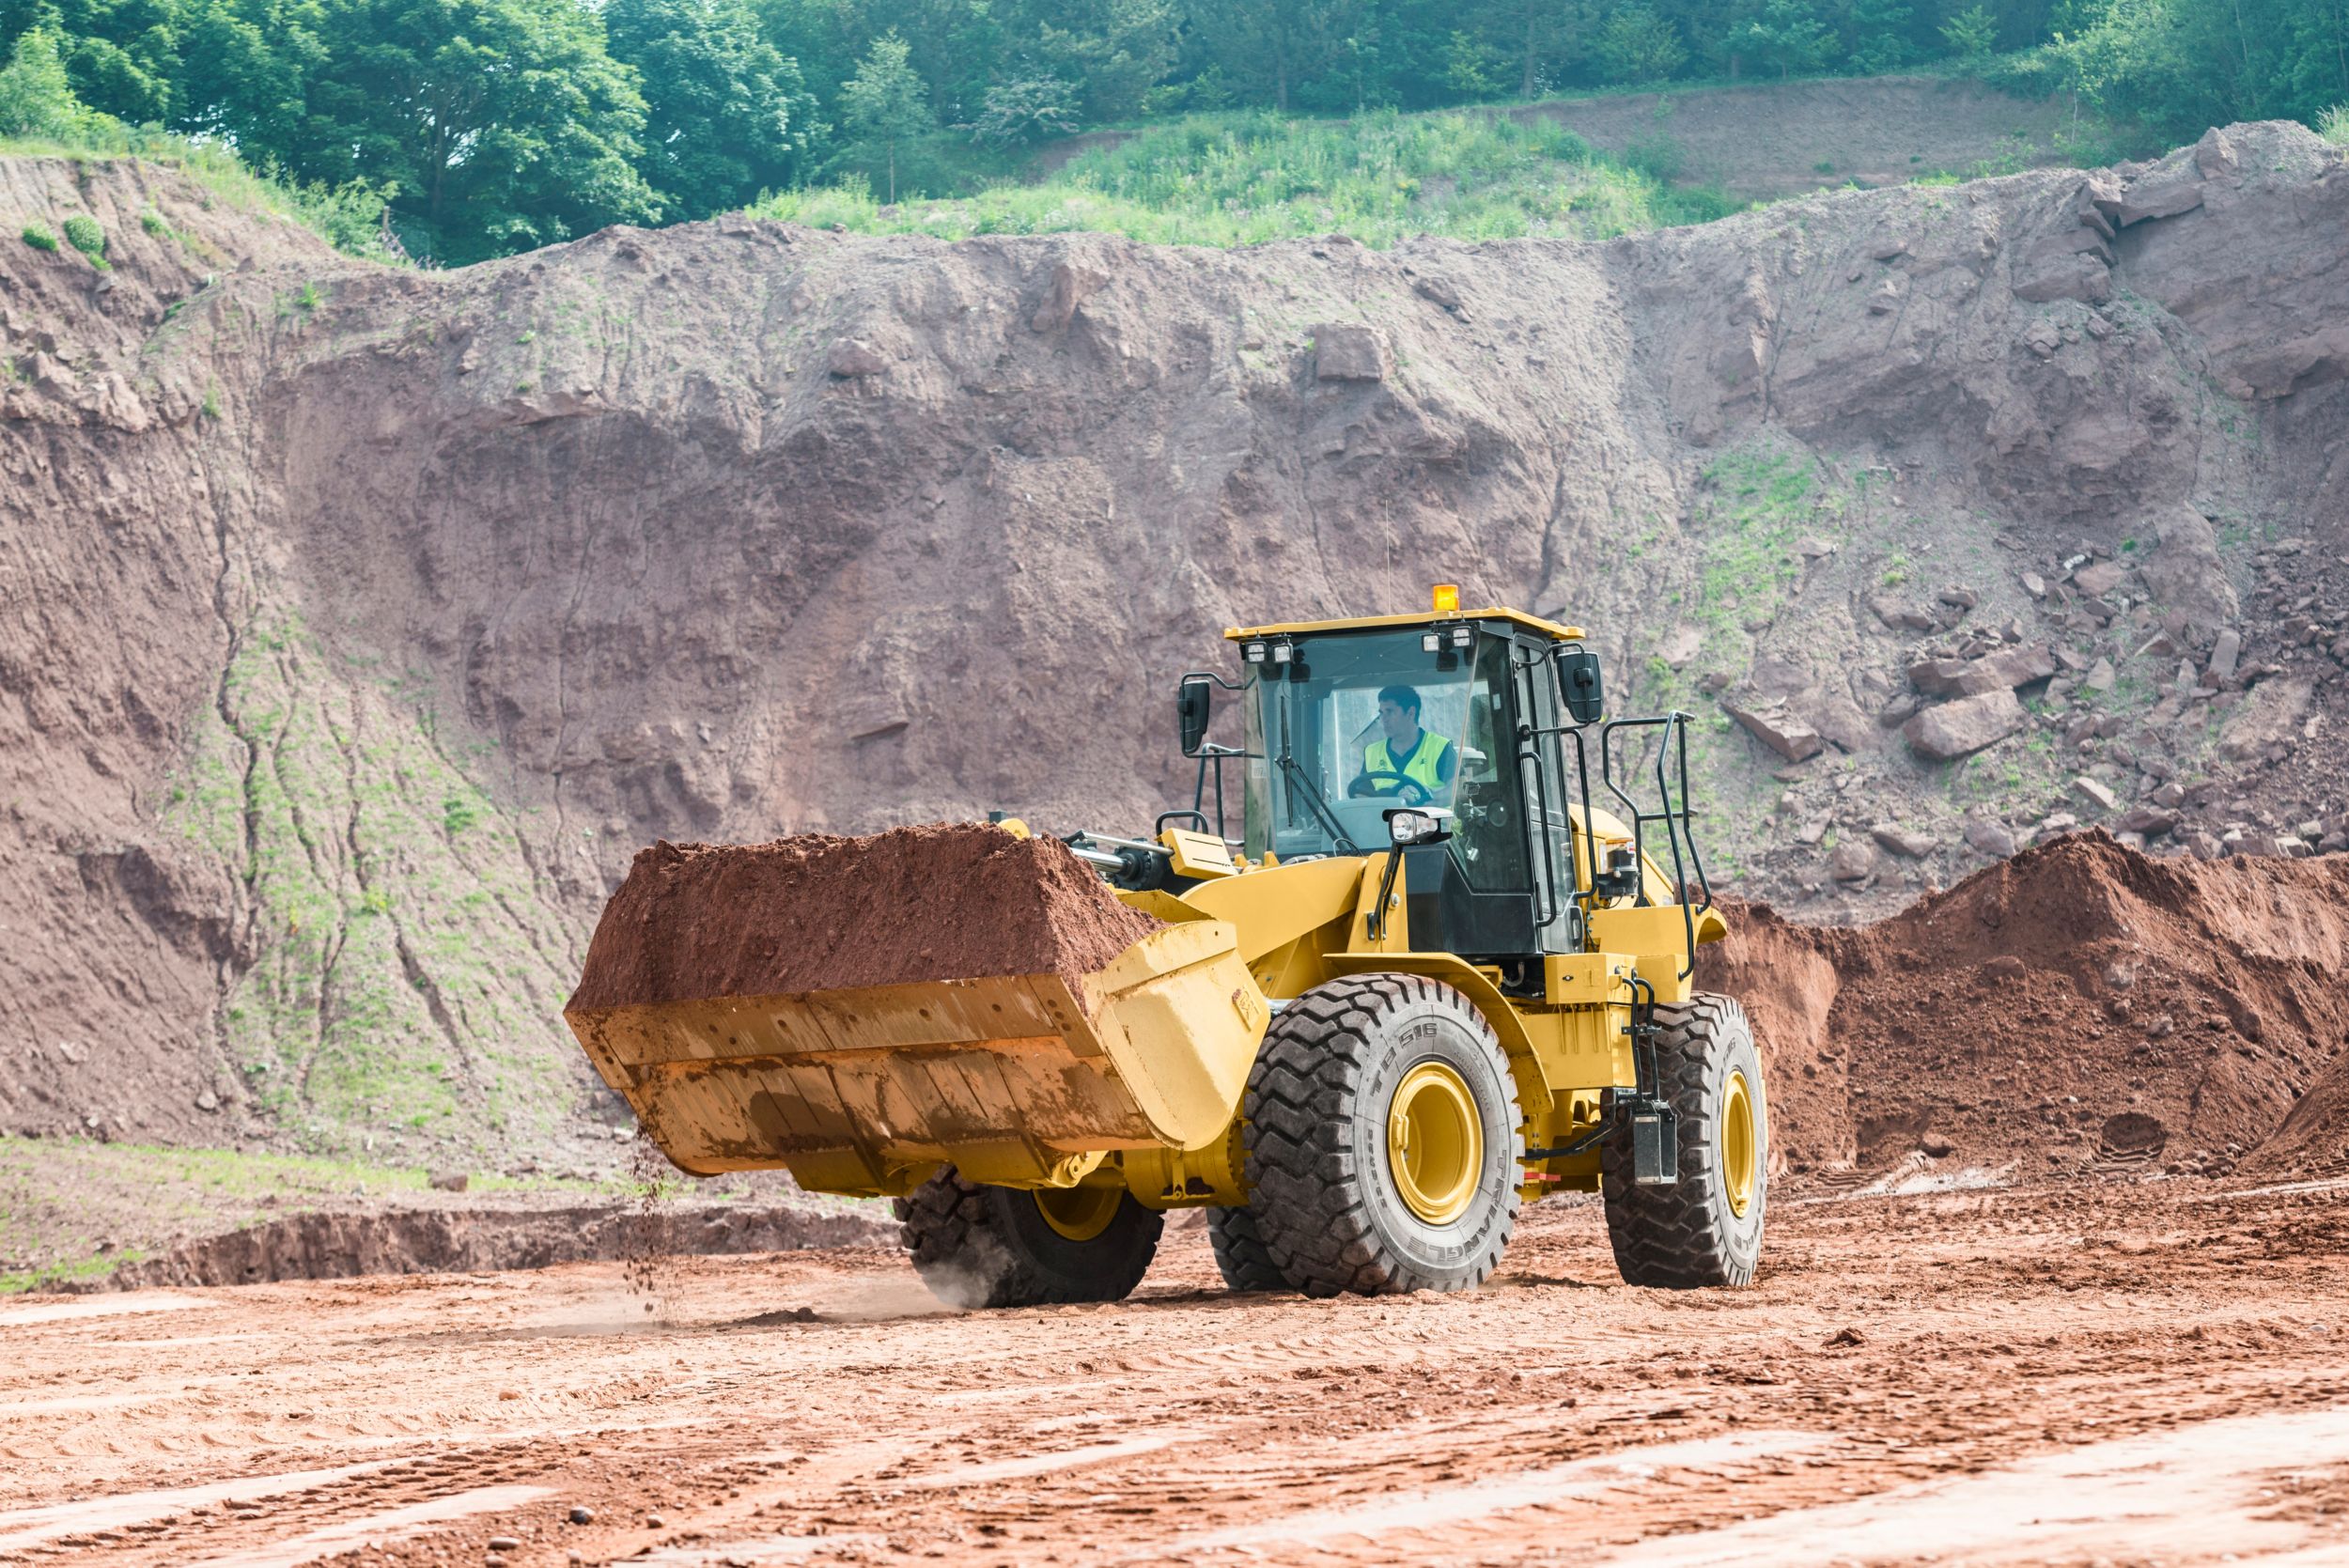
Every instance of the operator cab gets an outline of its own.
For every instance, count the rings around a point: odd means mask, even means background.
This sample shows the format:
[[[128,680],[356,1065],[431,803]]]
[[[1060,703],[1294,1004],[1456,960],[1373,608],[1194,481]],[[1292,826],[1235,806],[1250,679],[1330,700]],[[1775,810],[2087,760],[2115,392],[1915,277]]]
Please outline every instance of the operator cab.
[[[1184,750],[1205,764],[1221,755],[1243,765],[1242,845],[1247,857],[1288,863],[1315,857],[1366,855],[1400,846],[1410,946],[1421,951],[1446,951],[1520,973],[1541,954],[1582,951],[1585,938],[1561,737],[1600,718],[1596,658],[1581,647],[1579,629],[1502,609],[1464,613],[1439,588],[1434,614],[1272,626],[1227,632],[1241,652],[1244,741],[1237,753],[1204,744],[1209,684],[1231,685],[1218,676],[1185,677]],[[1416,723],[1395,737],[1394,697],[1416,698]]]

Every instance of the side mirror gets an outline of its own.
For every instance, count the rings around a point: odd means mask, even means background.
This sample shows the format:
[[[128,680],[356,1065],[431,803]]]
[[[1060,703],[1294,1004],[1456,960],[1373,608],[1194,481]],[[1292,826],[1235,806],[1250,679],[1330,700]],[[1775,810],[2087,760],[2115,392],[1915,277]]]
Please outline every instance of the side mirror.
[[[1212,713],[1212,687],[1206,678],[1190,678],[1178,685],[1177,706],[1181,753],[1187,757],[1198,755],[1205,742]]]
[[[1390,808],[1382,814],[1388,828],[1392,846],[1400,848],[1440,842],[1452,837],[1453,812],[1445,808],[1423,806]]]
[[[1599,656],[1580,646],[1560,647],[1554,657],[1562,701],[1572,722],[1578,725],[1595,723],[1603,717],[1604,704]]]

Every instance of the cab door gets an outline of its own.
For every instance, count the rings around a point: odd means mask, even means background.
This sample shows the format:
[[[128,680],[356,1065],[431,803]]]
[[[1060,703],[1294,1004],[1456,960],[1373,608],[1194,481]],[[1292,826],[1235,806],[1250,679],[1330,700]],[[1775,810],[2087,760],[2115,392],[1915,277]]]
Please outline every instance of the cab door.
[[[1535,733],[1518,740],[1518,766],[1534,873],[1539,948],[1545,952],[1573,952],[1581,950],[1578,914],[1572,904],[1575,883],[1563,737],[1555,733],[1562,722],[1557,686],[1547,645],[1519,641],[1511,651],[1517,709]]]

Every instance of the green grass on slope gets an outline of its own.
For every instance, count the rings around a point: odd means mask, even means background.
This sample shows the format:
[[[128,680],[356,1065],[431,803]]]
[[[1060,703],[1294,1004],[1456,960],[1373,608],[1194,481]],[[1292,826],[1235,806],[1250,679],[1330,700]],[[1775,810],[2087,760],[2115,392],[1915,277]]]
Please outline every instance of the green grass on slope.
[[[256,958],[226,997],[226,1040],[257,1102],[313,1152],[354,1155],[380,1141],[448,1153],[508,1140],[523,1147],[541,1143],[576,1100],[575,1053],[558,1016],[576,962],[569,939],[541,901],[515,823],[443,753],[405,677],[340,661],[291,617],[254,626],[228,671],[219,706],[199,715],[186,763],[173,777],[163,820],[239,870],[255,907]]]
[[[399,260],[381,242],[382,193],[358,180],[337,190],[321,185],[297,187],[255,173],[231,150],[217,144],[200,143],[154,129],[127,128],[109,123],[95,123],[72,141],[0,137],[0,156],[63,157],[79,161],[130,159],[176,170],[202,187],[210,196],[237,211],[270,214],[307,228],[344,253],[386,263]]]
[[[1151,242],[1227,246],[1338,232],[1380,247],[1421,234],[1479,241],[1539,236],[1593,239],[1724,216],[1737,206],[1717,192],[1683,190],[1595,150],[1577,134],[1547,119],[1528,125],[1486,113],[1455,112],[1420,115],[1376,114],[1343,122],[1300,121],[1265,114],[1199,116],[1147,130],[1117,145],[1085,151],[1040,184],[1001,185],[968,197],[879,204],[862,183],[786,193],[756,204],[753,215],[869,233],[920,233],[948,240],[990,233],[1112,232]]]

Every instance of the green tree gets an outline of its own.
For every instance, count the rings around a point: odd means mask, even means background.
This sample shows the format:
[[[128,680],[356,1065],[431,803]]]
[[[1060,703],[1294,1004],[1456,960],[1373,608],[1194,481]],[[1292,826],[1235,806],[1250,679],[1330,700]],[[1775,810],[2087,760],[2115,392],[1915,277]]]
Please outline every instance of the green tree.
[[[843,86],[839,107],[844,127],[858,147],[881,149],[887,163],[888,202],[895,202],[896,153],[901,141],[928,132],[935,125],[924,83],[909,65],[909,46],[893,32],[874,41],[856,73]]]
[[[84,106],[128,123],[163,122],[172,113],[173,85],[181,69],[177,47],[178,8],[185,0],[0,0],[0,46],[36,29],[51,36],[77,99]]]
[[[1730,35],[1731,46],[1740,54],[1751,55],[1766,66],[1774,67],[1782,80],[1797,72],[1813,72],[1824,64],[1832,37],[1808,0],[1767,0],[1766,6]]]
[[[1844,66],[1857,74],[1883,74],[1897,71],[1913,62],[1918,54],[1911,39],[1913,12],[1902,0],[1850,0],[1845,21]]]
[[[602,12],[613,59],[636,70],[646,108],[638,169],[672,216],[700,217],[747,205],[765,190],[781,188],[799,173],[817,126],[816,102],[804,89],[797,63],[782,55],[759,35],[756,22],[742,0],[608,0]]]
[[[1977,4],[1951,17],[1939,29],[1939,35],[1951,56],[1971,64],[1985,59],[1996,51],[1998,39],[1997,19],[1985,5]]]
[[[1083,117],[1094,122],[1129,118],[1142,112],[1147,92],[1164,78],[1176,60],[1179,20],[1173,0],[1037,0],[1026,15],[1007,19],[1003,44],[1014,58],[1033,63],[1018,67],[1019,74],[1049,74],[1077,87]]]
[[[1599,29],[1594,49],[1602,75],[1610,83],[1624,84],[1659,81],[1670,77],[1687,62],[1687,52],[1673,24],[1642,4],[1631,4],[1616,11]]]
[[[1458,101],[1475,101],[1492,97],[1498,85],[1489,70],[1491,51],[1476,35],[1462,29],[1454,29],[1447,42],[1442,84],[1447,97]]]
[[[636,170],[646,109],[630,70],[610,58],[599,16],[570,0],[328,0],[322,33],[333,44],[306,88],[310,145],[273,150],[277,161],[301,178],[339,185],[360,175],[397,186],[397,212],[410,221],[433,256],[459,264],[555,241],[613,223],[657,220],[661,201]]]
[[[1079,124],[1076,88],[1056,77],[1045,76],[1004,83],[988,91],[980,115],[971,127],[974,141],[1000,148],[1017,147],[1075,132]]]
[[[23,33],[16,41],[8,65],[0,70],[0,136],[41,139],[71,144],[82,139],[89,127],[91,116],[72,91],[56,36],[38,26]]]

